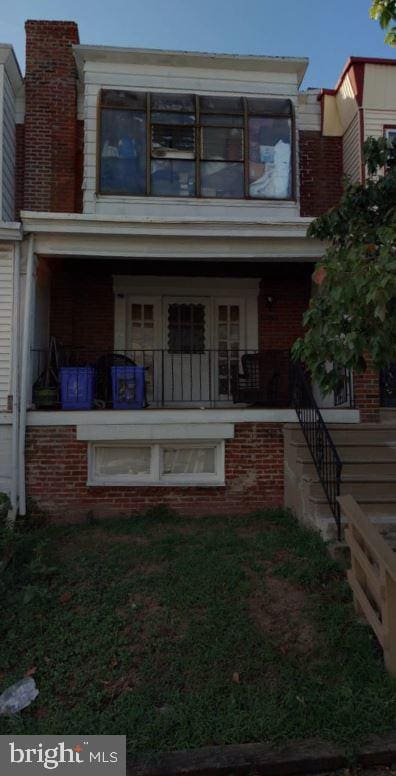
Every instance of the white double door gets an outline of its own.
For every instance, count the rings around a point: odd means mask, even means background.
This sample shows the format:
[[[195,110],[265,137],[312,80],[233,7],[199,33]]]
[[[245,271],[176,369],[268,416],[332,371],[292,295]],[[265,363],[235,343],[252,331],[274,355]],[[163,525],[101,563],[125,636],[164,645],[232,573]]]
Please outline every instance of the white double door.
[[[135,362],[146,366],[147,401],[154,405],[186,404],[192,406],[209,406],[215,401],[232,401],[232,383],[240,368],[241,351],[245,344],[245,301],[239,298],[216,298],[208,296],[188,296],[184,294],[157,298],[129,297],[127,317],[127,349]]]

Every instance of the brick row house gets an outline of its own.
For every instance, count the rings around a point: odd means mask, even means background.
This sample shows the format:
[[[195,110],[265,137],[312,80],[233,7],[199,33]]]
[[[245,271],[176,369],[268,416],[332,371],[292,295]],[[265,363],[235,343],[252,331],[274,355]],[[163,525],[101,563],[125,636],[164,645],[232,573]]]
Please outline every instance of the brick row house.
[[[246,513],[265,506],[298,505],[289,492],[290,431],[297,420],[290,396],[290,347],[302,331],[302,317],[310,299],[313,263],[323,255],[324,245],[305,236],[311,219],[338,203],[345,172],[356,181],[363,176],[362,141],[367,134],[391,133],[396,80],[395,62],[350,59],[335,90],[300,89],[309,62],[303,58],[222,55],[82,45],[73,22],[26,22],[26,73],[22,83],[10,46],[7,50],[14,64],[13,187],[14,215],[3,209],[2,244],[12,237],[7,253],[0,247],[0,275],[10,287],[8,295],[0,289],[0,322],[18,343],[13,357],[11,340],[0,340],[0,460],[13,461],[6,486],[4,472],[0,484],[11,493],[13,509],[25,514],[27,503],[57,519],[81,519],[91,512],[97,515],[132,514],[160,503],[195,515]],[[347,382],[353,388],[340,397],[315,395],[329,429],[380,420],[379,376],[367,373]]]

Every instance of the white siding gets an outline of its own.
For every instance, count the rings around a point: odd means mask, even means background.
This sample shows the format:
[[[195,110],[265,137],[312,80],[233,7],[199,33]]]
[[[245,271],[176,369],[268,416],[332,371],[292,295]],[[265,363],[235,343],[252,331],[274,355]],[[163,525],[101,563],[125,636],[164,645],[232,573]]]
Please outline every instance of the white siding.
[[[321,127],[321,111],[320,104],[318,101],[319,90],[312,90],[300,93],[298,99],[298,106],[296,109],[296,121],[298,129],[303,130],[320,131]]]
[[[106,214],[154,217],[158,207],[158,199],[144,198],[96,197],[96,164],[98,101],[101,88],[158,91],[187,92],[205,95],[221,94],[226,95],[235,94],[249,96],[290,98],[296,104],[298,92],[297,78],[295,74],[214,69],[152,65],[132,65],[109,62],[86,62],[84,70],[84,125],[85,129],[84,152],[84,212]],[[162,217],[225,217],[230,213],[229,204],[219,202],[214,206],[202,200],[192,200],[186,202],[165,197],[160,204]],[[276,217],[289,219],[298,216],[298,210],[293,203],[276,203],[276,215],[273,203],[268,206],[263,202],[249,202],[247,209],[242,206],[239,214],[242,219],[251,220]],[[305,113],[315,115],[315,109],[310,103]]]
[[[0,492],[10,493],[11,481],[11,451],[12,429],[11,424],[4,424],[0,418]]]
[[[3,90],[3,158],[2,181],[2,217],[4,221],[14,221],[14,192],[15,170],[15,96],[9,79],[6,73],[4,73]]]
[[[360,181],[361,171],[361,148],[360,137],[359,114],[357,113],[343,136],[343,166],[344,174],[349,178],[351,182],[356,183]]]
[[[384,125],[396,125],[396,108],[393,110],[379,110],[365,109],[364,113],[365,127],[365,139],[371,136],[374,137],[382,137],[384,133],[383,131]]]
[[[12,322],[13,300],[13,261],[12,252],[0,252],[0,411],[7,409],[7,397],[10,392],[11,370],[11,342]]]

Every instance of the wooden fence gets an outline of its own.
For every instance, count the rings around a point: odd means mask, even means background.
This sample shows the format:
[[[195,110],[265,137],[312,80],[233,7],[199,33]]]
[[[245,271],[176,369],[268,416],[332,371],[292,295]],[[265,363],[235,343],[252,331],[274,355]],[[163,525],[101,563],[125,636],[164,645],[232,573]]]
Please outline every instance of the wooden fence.
[[[348,580],[353,592],[354,604],[358,613],[363,614],[374,631],[383,649],[385,665],[391,675],[396,676],[396,555],[381,535],[376,527],[366,516],[351,495],[339,497],[341,510],[349,525],[345,530],[345,539],[351,551],[351,568],[348,572]]]

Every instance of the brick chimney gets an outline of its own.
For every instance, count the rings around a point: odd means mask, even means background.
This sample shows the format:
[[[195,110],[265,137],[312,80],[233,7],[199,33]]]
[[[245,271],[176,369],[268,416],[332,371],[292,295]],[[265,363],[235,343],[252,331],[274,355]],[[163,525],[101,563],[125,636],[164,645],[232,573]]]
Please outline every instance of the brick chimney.
[[[77,177],[76,164],[78,138],[77,115],[77,73],[71,45],[79,42],[78,28],[74,22],[28,20],[26,25],[25,131],[24,180],[24,209],[37,211],[74,212],[76,208],[76,181]]]

